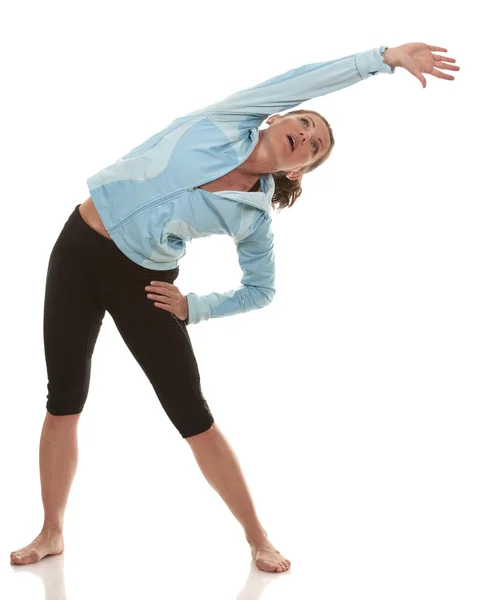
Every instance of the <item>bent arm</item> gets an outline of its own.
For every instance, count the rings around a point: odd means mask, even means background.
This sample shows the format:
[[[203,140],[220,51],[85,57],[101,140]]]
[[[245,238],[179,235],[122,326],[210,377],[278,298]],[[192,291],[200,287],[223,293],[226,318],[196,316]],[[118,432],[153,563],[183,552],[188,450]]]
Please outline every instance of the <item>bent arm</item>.
[[[262,213],[258,226],[254,227],[254,232],[236,243],[236,247],[240,265],[243,271],[242,284],[240,288],[223,293],[213,293],[201,296],[191,293],[186,295],[189,313],[186,325],[195,324],[213,318],[224,317],[247,312],[267,306],[272,300],[275,293],[275,272],[274,235],[271,227],[272,219],[267,213]]]

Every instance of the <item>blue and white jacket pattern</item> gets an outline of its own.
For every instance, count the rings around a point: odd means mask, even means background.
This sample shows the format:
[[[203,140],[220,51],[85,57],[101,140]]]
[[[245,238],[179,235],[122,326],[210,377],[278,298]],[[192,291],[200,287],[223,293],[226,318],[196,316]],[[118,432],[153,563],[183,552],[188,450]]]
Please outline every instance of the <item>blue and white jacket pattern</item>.
[[[90,195],[108,233],[119,249],[134,262],[148,269],[165,270],[176,268],[186,251],[185,244],[195,238],[227,233],[234,241],[243,275],[240,287],[231,291],[200,296],[193,293],[187,294],[189,312],[187,324],[195,324],[205,320],[242,313],[269,305],[275,293],[274,237],[271,226],[274,179],[270,173],[260,176],[260,191],[246,192],[231,191],[209,192],[198,187],[230,172],[246,161],[258,143],[260,125],[272,114],[292,109],[304,102],[349,86],[381,72],[392,74],[396,71],[384,63],[382,54],[387,46],[380,47],[330,61],[306,64],[234,94],[221,101],[176,119],[168,126],[148,139],[112,164],[87,179]]]

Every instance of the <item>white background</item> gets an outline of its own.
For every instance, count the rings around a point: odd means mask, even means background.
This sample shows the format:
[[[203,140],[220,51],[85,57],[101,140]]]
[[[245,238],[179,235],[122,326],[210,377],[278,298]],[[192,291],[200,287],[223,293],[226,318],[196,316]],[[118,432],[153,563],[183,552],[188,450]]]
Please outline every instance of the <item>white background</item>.
[[[464,2],[336,3],[185,3],[76,2],[12,3],[2,19],[3,94],[1,160],[2,168],[1,303],[3,399],[0,422],[2,509],[0,516],[0,596],[11,599],[120,597],[238,599],[344,598],[391,599],[477,598],[477,401],[478,267],[476,168],[476,69],[473,22]],[[452,82],[426,75],[426,89],[407,71],[379,75],[296,107],[316,109],[330,121],[337,143],[329,160],[303,180],[303,193],[293,208],[274,215],[277,294],[266,309],[189,326],[205,396],[218,424],[237,453],[270,541],[293,563],[289,574],[262,574],[253,567],[241,527],[203,477],[188,446],[168,420],[150,384],[106,313],[94,354],[89,394],[79,427],[80,459],[66,514],[66,554],[29,567],[10,567],[10,552],[28,544],[40,531],[43,517],[38,470],[38,449],[47,393],[42,330],[46,270],[52,247],[74,207],[89,197],[86,179],[180,116],[303,64],[339,58],[383,45],[391,47],[414,41],[445,47],[461,68]],[[240,285],[241,272],[232,240],[224,236],[195,240],[182,260],[176,284],[183,293],[223,292]]]

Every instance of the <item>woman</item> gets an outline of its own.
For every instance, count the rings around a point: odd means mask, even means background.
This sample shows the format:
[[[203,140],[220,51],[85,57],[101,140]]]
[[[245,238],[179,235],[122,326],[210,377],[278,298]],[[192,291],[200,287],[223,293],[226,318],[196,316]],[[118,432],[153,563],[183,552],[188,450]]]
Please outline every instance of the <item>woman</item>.
[[[454,59],[431,53],[448,50],[419,42],[392,48],[380,47],[332,61],[304,65],[176,120],[116,162],[87,180],[91,196],[73,211],[56,242],[49,261],[45,294],[44,337],[48,377],[47,411],[40,443],[40,470],[45,517],[40,535],[28,546],[10,554],[13,565],[40,561],[44,556],[64,552],[62,531],[67,500],[77,465],[77,424],[88,394],[92,354],[106,309],[111,315],[121,335],[152,384],[170,420],[190,446],[202,472],[243,527],[258,569],[274,572],[288,571],[290,563],[272,544],[257,515],[236,456],[219,429],[201,392],[199,372],[186,325],[268,306],[275,294],[273,236],[271,229],[271,208],[291,207],[301,193],[301,177],[327,160],[335,143],[332,130],[325,118],[313,110],[294,110],[282,116],[276,113],[294,107],[307,100],[335,91],[382,72],[393,74],[396,67],[404,67],[426,87],[425,73],[450,80],[455,78],[437,69],[459,70]],[[244,274],[241,288],[221,294],[183,296],[174,284],[179,272],[178,262],[185,252],[185,242],[193,238],[225,233],[233,237]],[[268,129],[259,131],[258,126],[267,118]]]

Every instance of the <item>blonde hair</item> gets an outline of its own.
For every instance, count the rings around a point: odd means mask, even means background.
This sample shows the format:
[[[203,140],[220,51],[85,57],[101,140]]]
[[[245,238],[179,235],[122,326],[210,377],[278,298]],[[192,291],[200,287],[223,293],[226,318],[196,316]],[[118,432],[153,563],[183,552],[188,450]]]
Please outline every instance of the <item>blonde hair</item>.
[[[279,211],[286,207],[291,208],[302,192],[302,176],[295,180],[288,179],[285,172],[280,171],[276,173],[272,173],[275,181],[275,190],[271,201],[273,208]],[[317,161],[304,168],[303,175],[312,171],[322,164],[328,159],[335,144],[332,128],[324,116],[317,112],[312,110],[299,109],[287,112],[286,115],[309,113],[313,113],[322,119],[327,126],[331,142],[328,150],[325,155],[320,157]]]

